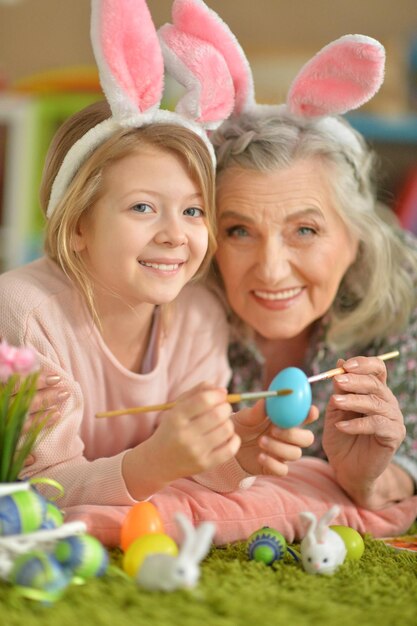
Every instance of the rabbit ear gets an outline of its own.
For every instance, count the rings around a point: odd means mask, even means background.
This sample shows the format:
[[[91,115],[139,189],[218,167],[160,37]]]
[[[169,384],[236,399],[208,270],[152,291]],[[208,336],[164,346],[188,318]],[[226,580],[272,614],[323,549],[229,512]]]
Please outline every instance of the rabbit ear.
[[[190,554],[194,541],[195,532],[194,527],[191,521],[182,513],[179,512],[175,514],[175,520],[178,526],[181,531],[183,536],[180,548],[180,553],[181,557],[184,553]]]
[[[181,84],[186,88],[187,93],[179,102],[176,108],[177,112],[202,124],[207,128],[214,129],[226,118],[231,114],[234,104],[234,87],[227,66],[222,56],[210,45],[186,33],[180,31],[172,25],[167,24],[159,30],[161,46],[167,71]]]
[[[195,534],[192,554],[194,561],[198,563],[203,560],[208,553],[210,549],[212,542],[216,529],[215,524],[210,522],[203,522],[197,529]]]
[[[311,543],[309,544],[315,544],[316,542],[315,529],[316,531],[317,521],[316,516],[310,512],[301,512],[299,515],[302,520],[310,523],[306,530],[305,539]]]
[[[240,113],[254,104],[254,94],[253,79],[249,64],[237,40],[228,27],[215,12],[208,8],[202,0],[175,0],[173,7],[172,16],[176,31],[185,34],[193,40],[200,42],[200,46],[208,46],[219,53],[226,65],[233,84],[234,100],[231,109],[235,108],[235,113]],[[186,49],[183,61],[187,63],[187,55],[190,49]]]
[[[175,516],[176,521],[183,534],[183,540],[180,549],[180,557],[198,563],[206,556],[210,548],[211,542],[215,532],[215,525],[210,522],[203,522],[196,530],[188,518],[181,513],[177,513]]]
[[[384,79],[385,55],[384,47],[377,40],[361,35],[346,35],[327,45],[304,66],[291,85],[287,99],[287,104],[291,113],[306,117],[343,114],[350,110],[357,108],[369,100],[379,89]]]
[[[162,96],[164,71],[162,54],[154,25],[145,0],[92,0],[91,33],[92,45],[99,71],[101,84],[112,111],[113,117],[120,121],[159,106]]]
[[[317,527],[316,535],[319,542],[323,542],[327,533],[330,522],[337,516],[340,511],[340,507],[338,505],[334,505],[333,507],[322,516],[318,522]]]

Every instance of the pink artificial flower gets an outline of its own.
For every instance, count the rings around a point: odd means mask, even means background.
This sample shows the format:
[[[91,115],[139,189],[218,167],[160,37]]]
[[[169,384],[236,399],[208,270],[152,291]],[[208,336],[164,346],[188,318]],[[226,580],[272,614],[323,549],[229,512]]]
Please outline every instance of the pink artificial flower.
[[[36,356],[32,349],[24,347],[18,348],[11,346],[3,339],[0,343],[0,382],[6,382],[10,376],[16,373],[26,375],[37,369],[38,364]]]
[[[14,361],[14,368],[15,372],[24,375],[29,374],[35,371],[38,367],[38,360],[34,352],[31,348],[24,347],[17,349]]]

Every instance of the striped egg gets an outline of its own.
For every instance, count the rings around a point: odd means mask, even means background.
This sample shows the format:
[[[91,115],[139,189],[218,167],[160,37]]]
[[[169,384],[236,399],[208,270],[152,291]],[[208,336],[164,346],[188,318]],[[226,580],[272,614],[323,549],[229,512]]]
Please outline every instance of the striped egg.
[[[0,497],[0,536],[27,533],[40,529],[45,519],[47,502],[39,493],[32,489],[25,491],[18,491],[10,495]]]
[[[86,579],[101,576],[106,572],[109,561],[108,553],[101,543],[94,537],[87,534],[71,536],[61,540],[56,545],[54,551],[54,555],[58,562],[67,569],[71,570],[73,574]]]
[[[15,560],[9,575],[9,581],[13,584],[39,590],[45,593],[39,595],[38,599],[50,603],[58,599],[70,582],[71,578],[59,564],[53,556],[41,551],[33,551],[18,556]]]
[[[250,559],[270,565],[275,561],[280,560],[284,557],[287,549],[287,544],[285,539],[282,534],[272,528],[266,526],[251,534],[247,542],[247,547],[248,555]]]

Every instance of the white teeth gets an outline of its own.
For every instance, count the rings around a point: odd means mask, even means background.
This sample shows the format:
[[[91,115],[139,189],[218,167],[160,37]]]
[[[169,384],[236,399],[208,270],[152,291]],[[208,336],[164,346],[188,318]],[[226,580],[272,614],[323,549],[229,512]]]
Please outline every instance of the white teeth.
[[[143,261],[139,261],[140,264],[145,266],[164,271],[173,271],[178,269],[179,268],[179,264],[163,264],[147,262]]]
[[[263,299],[270,300],[284,300],[295,296],[299,294],[303,289],[299,287],[278,292],[274,292],[254,291],[255,295]]]

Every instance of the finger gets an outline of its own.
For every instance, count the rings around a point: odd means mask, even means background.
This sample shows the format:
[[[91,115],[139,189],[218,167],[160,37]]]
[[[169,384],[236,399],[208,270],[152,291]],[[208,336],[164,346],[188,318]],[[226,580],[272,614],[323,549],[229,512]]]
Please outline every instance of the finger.
[[[318,419],[320,414],[317,406],[313,405],[310,408],[309,412],[306,419],[304,420],[303,425],[307,425],[314,422]]]
[[[288,466],[283,462],[273,458],[263,453],[261,453],[258,458],[258,461],[262,467],[262,473],[268,475],[277,476],[279,477],[287,475],[289,470]]]
[[[385,382],[387,375],[386,365],[382,360],[377,357],[355,357],[345,361],[342,367],[344,368],[346,372],[352,372],[364,374],[372,374]]]
[[[379,415],[392,420],[398,420],[402,421],[402,416],[395,399],[395,403],[389,403],[384,399],[379,396],[371,394],[362,395],[360,394],[344,394],[340,395],[336,394],[331,397],[332,402],[336,407],[339,410],[363,414],[366,415]]]
[[[202,427],[194,419],[192,423],[192,428],[193,432],[192,436],[197,437],[199,436],[204,438],[209,448],[213,449],[220,445],[225,441],[232,437],[235,431],[233,423],[229,416],[217,423],[215,427],[208,424],[205,420]]]
[[[183,420],[187,421],[198,417],[217,406],[217,405],[224,404],[229,406],[229,411],[231,412],[231,406],[226,401],[227,390],[214,387],[206,388],[193,391],[190,395],[183,395],[176,401],[175,406],[171,411],[171,413],[175,413],[179,416],[182,416]]]
[[[295,445],[289,444],[264,436],[259,441],[259,446],[264,453],[271,457],[281,461],[295,461],[302,457],[302,451],[300,447]]]
[[[280,429],[275,426],[269,430],[269,438],[273,440],[301,447],[307,447],[313,444],[314,438],[314,434],[310,430],[302,428],[296,427],[288,429]]]
[[[405,437],[406,433],[404,422],[394,422],[380,415],[369,415],[369,416],[340,421],[335,424],[337,429],[345,433],[352,435],[372,435],[390,441],[397,441],[399,445]]]
[[[235,457],[239,449],[241,444],[241,440],[239,436],[235,433],[228,441],[222,443],[221,445],[210,451],[208,458],[209,458],[209,463],[211,467],[216,467],[216,466],[226,462]]]
[[[33,427],[35,422],[43,421],[44,415],[35,414],[29,415],[24,424],[22,430],[22,434],[26,433]],[[55,406],[55,410],[51,412],[44,426],[45,428],[49,428],[53,426],[58,422],[61,417],[60,411]]]
[[[40,411],[53,411],[57,409],[59,405],[69,397],[69,392],[64,390],[54,389],[47,389],[39,390],[34,397],[30,407],[30,413],[32,414],[36,413]]]
[[[374,375],[368,374],[358,374],[347,373],[343,374],[337,375],[334,378],[334,388],[336,392],[341,391],[344,393],[370,394],[377,395],[388,400],[392,393],[385,383],[385,382]]]

